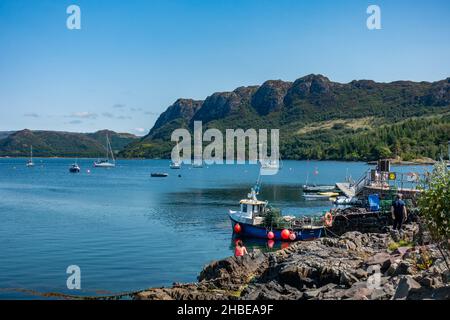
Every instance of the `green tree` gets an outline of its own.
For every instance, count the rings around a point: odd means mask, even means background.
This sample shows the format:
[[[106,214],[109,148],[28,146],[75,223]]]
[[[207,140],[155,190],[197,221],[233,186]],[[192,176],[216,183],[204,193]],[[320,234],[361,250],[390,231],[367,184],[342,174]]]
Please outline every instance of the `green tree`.
[[[445,163],[442,161],[435,165],[434,169],[428,177],[426,183],[427,187],[423,189],[418,199],[419,214],[425,223],[432,239],[437,245],[449,269],[450,270],[446,256],[448,256],[450,247],[449,243],[450,235],[450,173],[447,168]]]

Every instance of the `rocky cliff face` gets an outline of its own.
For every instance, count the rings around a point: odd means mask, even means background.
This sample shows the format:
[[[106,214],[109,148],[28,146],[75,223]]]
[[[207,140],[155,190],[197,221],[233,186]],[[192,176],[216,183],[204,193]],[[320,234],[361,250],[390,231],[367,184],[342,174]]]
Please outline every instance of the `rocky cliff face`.
[[[219,92],[207,97],[202,106],[194,116],[192,121],[202,121],[206,123],[214,120],[223,118],[229,115],[238,110],[240,106],[249,104],[252,94],[256,91],[257,87],[242,87],[238,88],[231,92]]]
[[[439,106],[444,106],[450,104],[450,78],[433,83],[430,90],[426,95],[422,97],[422,102],[427,104]]]
[[[292,84],[285,97],[284,101],[286,105],[290,105],[295,101],[299,99],[304,99],[332,94],[332,88],[338,85],[330,81],[328,78],[321,75],[309,75],[298,79]]]
[[[266,115],[270,113],[275,111],[279,111],[284,105],[283,101],[286,94],[292,83],[279,80],[269,80],[264,83],[254,94],[252,97],[251,106],[261,115]]]
[[[168,107],[168,109],[160,115],[152,129],[152,132],[173,120],[181,118],[189,122],[194,115],[200,108],[202,105],[203,101],[199,100],[185,99],[178,99],[175,103]]]
[[[296,110],[297,113],[307,113],[313,110],[320,112],[330,112],[339,113],[339,109],[346,112],[353,108],[356,112],[365,107],[369,107],[375,103],[388,103],[397,101],[401,104],[420,104],[432,106],[446,106],[450,104],[450,78],[432,83],[423,82],[419,83],[407,81],[398,81],[390,83],[380,83],[370,80],[355,80],[347,84],[343,84],[331,81],[325,76],[318,74],[311,74],[300,78],[293,82],[287,82],[280,80],[269,80],[259,86],[240,87],[230,92],[216,92],[209,96],[203,101],[198,101],[190,99],[179,99],[164,112],[157,120],[152,131],[176,119],[182,119],[191,123],[196,120],[206,123],[214,120],[223,119],[231,115],[241,107],[245,106],[253,108],[260,116],[265,116],[273,112],[279,111],[286,107],[299,105],[302,107]],[[311,109],[314,105],[317,109]]]
[[[204,125],[221,129],[226,128],[279,128],[282,139],[282,157],[292,159],[373,160],[378,158],[382,145],[384,150],[391,153],[395,150],[400,153],[391,156],[422,157],[436,158],[437,151],[435,145],[441,148],[443,139],[432,141],[421,141],[417,144],[416,138],[406,137],[412,143],[404,143],[406,135],[410,135],[407,130],[392,130],[394,137],[390,142],[373,140],[371,145],[360,148],[354,152],[349,151],[365,139],[361,124],[351,124],[356,119],[365,119],[370,122],[363,128],[374,131],[383,125],[392,126],[405,120],[415,119],[425,116],[435,116],[438,120],[450,112],[450,78],[432,83],[428,82],[397,81],[389,83],[380,83],[370,80],[356,80],[346,84],[334,82],[321,74],[312,74],[300,78],[292,83],[279,80],[268,80],[260,86],[241,87],[229,92],[215,92],[203,101],[187,99],[179,99],[161,115],[148,135],[125,149],[122,155],[126,157],[169,157],[171,148],[170,135],[177,128],[183,127],[192,129],[194,120],[202,121]],[[434,136],[446,135],[446,125],[435,124],[435,129],[440,132]],[[345,121],[349,124],[340,127],[329,126],[324,122]],[[302,131],[304,127],[317,127],[317,130]],[[397,148],[396,140],[402,140],[402,149]],[[429,125],[425,124],[417,129],[427,130]],[[347,143],[355,135],[355,141]],[[310,144],[319,147],[312,149]]]

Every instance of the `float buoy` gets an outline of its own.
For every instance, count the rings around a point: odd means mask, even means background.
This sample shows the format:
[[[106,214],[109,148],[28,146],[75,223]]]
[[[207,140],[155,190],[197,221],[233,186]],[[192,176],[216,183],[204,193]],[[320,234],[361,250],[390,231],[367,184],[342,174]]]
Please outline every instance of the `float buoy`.
[[[239,223],[236,223],[234,227],[234,232],[236,233],[240,233],[241,231],[241,227]]]
[[[270,230],[267,234],[267,238],[270,240],[273,240],[275,236],[273,232],[271,231]]]
[[[296,235],[293,231],[291,234],[290,232],[289,238],[292,242],[293,241],[296,239]]]
[[[283,229],[281,233],[281,237],[284,241],[285,240],[289,239],[290,233],[291,232],[287,229]]]
[[[324,222],[327,227],[331,227],[332,226],[333,218],[331,213],[329,212],[327,212],[324,217]]]

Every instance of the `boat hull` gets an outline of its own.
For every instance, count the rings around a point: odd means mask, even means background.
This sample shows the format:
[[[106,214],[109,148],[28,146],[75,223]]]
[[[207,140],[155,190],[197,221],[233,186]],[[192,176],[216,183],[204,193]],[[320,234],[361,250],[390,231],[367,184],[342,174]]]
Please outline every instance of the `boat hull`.
[[[315,228],[303,228],[291,230],[296,236],[295,240],[286,240],[281,237],[281,233],[283,229],[272,229],[274,236],[272,240],[292,242],[295,241],[304,241],[313,240],[321,237],[324,233],[324,227],[317,227]],[[238,224],[241,226],[240,231],[237,235],[244,237],[268,239],[267,233],[268,235],[269,230],[264,227],[256,226],[246,223],[240,222],[234,218],[232,214],[229,215],[231,222],[232,226],[232,230],[235,230],[235,225]]]
[[[94,163],[94,167],[101,168],[108,168],[115,167],[115,164],[109,163]]]
[[[304,185],[303,187],[303,191],[310,192],[323,192],[335,190],[337,188],[334,186],[310,186]]]
[[[151,173],[151,177],[168,177],[168,174],[166,173]]]

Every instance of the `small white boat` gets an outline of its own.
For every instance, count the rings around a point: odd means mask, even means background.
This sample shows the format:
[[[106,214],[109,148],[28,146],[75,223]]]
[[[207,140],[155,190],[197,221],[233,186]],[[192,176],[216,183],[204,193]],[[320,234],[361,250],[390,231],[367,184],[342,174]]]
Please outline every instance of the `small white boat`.
[[[306,185],[306,184],[302,186],[303,191],[310,191],[319,192],[331,191],[335,189],[335,186],[327,185]]]
[[[171,162],[170,167],[170,169],[181,169],[181,163],[177,161],[173,162]]]
[[[195,160],[194,158],[194,162],[192,164],[192,168],[203,168],[203,160]]]
[[[330,196],[326,195],[316,194],[304,194],[302,195],[305,200],[329,200]]]
[[[115,167],[115,161],[114,156],[111,145],[107,134],[106,137],[106,158],[104,159],[98,159],[98,160],[94,162],[94,167],[101,168],[108,168]],[[112,162],[109,161],[109,154],[111,154],[111,156]]]
[[[30,158],[27,163],[26,166],[29,167],[34,167],[35,165],[33,161],[33,148],[34,147],[30,146]]]
[[[69,168],[69,172],[74,173],[79,173],[81,169],[80,168],[77,163],[72,164]]]
[[[182,161],[180,161],[179,152],[179,148],[177,143],[176,148],[176,153],[177,155],[175,161],[173,158],[170,164],[170,169],[181,169]]]

